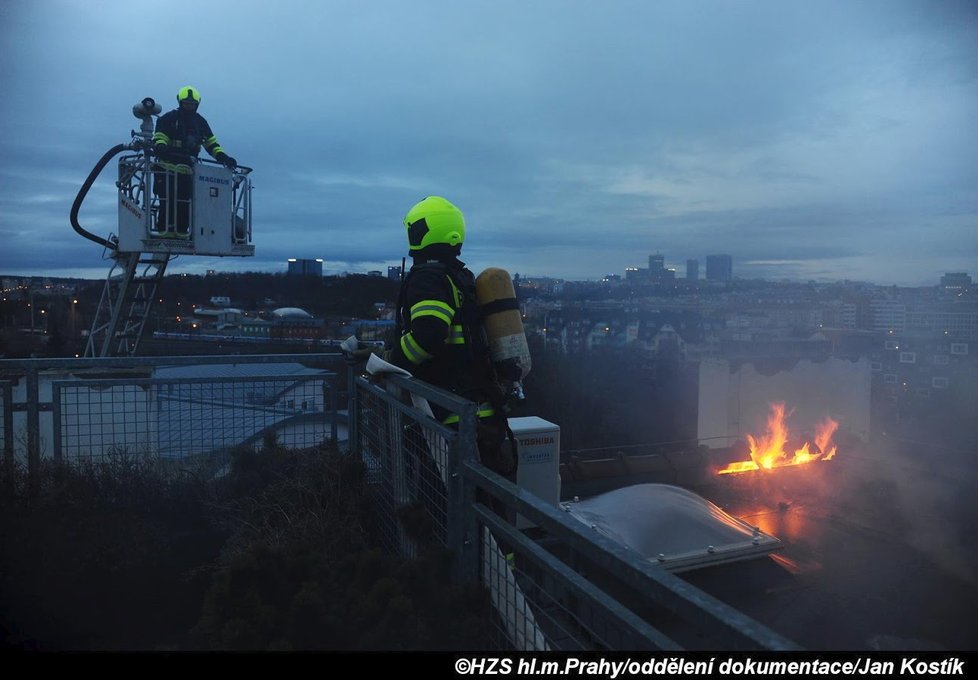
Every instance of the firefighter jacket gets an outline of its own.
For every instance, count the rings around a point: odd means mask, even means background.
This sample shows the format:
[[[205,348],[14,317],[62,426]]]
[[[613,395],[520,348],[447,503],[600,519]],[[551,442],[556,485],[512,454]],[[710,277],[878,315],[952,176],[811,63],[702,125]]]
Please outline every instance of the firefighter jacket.
[[[453,259],[448,261],[415,262],[402,284],[398,305],[398,340],[391,351],[390,362],[408,370],[422,380],[479,404],[479,417],[486,417],[494,414],[491,404],[492,366],[481,325],[476,301],[474,276],[460,260]],[[444,423],[456,422],[458,417],[432,404],[435,416]]]
[[[196,159],[202,145],[215,160],[219,153],[224,153],[205,118],[198,113],[175,109],[159,117],[153,137],[154,148],[161,162],[176,164],[191,164],[191,158]]]

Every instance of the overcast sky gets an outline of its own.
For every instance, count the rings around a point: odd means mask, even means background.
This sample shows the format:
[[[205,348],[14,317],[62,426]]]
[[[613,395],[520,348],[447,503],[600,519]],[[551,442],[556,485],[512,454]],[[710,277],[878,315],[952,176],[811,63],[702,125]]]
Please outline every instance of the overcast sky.
[[[495,265],[523,274],[585,279],[647,265],[648,254],[660,253],[683,274],[686,260],[729,252],[736,276],[828,280],[845,278],[906,285],[935,284],[946,270],[978,274],[978,2],[970,0],[561,1],[406,1],[4,0],[0,4],[0,121],[0,274],[106,276],[101,247],[74,234],[67,216],[78,189],[100,156],[138,127],[131,106],[148,95],[172,109],[179,86],[194,85],[203,95],[201,110],[227,152],[254,169],[254,259],[178,258],[169,271],[284,271],[287,257],[325,258],[328,272],[384,269],[407,253],[402,215],[425,195],[443,195],[464,210],[469,231],[462,257],[476,271]],[[104,237],[118,229],[112,166],[90,193],[81,213],[82,226]]]

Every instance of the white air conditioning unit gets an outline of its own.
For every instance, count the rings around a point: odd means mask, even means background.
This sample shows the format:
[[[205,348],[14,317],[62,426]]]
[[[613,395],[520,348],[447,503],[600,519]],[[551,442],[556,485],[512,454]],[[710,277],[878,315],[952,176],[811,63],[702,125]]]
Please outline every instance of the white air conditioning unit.
[[[529,491],[556,508],[559,504],[561,482],[559,474],[560,426],[535,416],[509,418],[508,421],[517,442],[519,461],[517,476],[517,485]],[[522,517],[518,517],[517,527],[523,529],[534,525]]]

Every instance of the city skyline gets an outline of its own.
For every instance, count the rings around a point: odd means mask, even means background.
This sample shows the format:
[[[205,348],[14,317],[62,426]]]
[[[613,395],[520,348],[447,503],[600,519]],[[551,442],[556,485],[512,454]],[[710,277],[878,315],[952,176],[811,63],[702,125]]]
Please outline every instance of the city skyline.
[[[972,123],[978,115],[978,7],[969,2],[695,2],[622,2],[603,7],[581,2],[422,4],[285,1],[273,7],[216,0],[193,4],[179,0],[161,17],[147,4],[108,0],[93,6],[62,0],[11,0],[0,8],[0,48],[9,93],[0,106],[9,133],[0,144],[0,274],[104,278],[109,268],[101,247],[76,236],[67,220],[73,198],[97,159],[139,125],[129,109],[147,95],[171,109],[180,85],[200,87],[202,112],[229,153],[254,170],[254,259],[179,258],[170,265],[170,272],[281,271],[288,257],[322,257],[324,273],[386,271],[407,253],[401,218],[423,195],[442,194],[463,208],[469,227],[462,258],[475,271],[494,265],[529,276],[591,281],[644,264],[649,253],[666,253],[666,265],[681,274],[688,261],[717,253],[732,255],[735,277],[825,281],[858,280],[887,285],[934,285],[945,272],[971,272],[978,257],[978,131]],[[103,238],[118,229],[112,164],[94,185],[79,217],[83,226]],[[152,19],[154,35],[172,35],[165,59],[156,59],[140,27]],[[206,39],[181,27],[192,12],[200,25],[222,27]],[[290,26],[279,36],[269,25]]]
[[[761,282],[769,284],[799,285],[818,284],[823,285],[850,284],[880,288],[894,287],[912,289],[938,288],[945,290],[949,287],[970,287],[973,281],[972,270],[962,271],[944,270],[935,280],[914,285],[902,285],[881,283],[864,279],[844,279],[820,281],[788,278],[751,278],[737,275],[735,268],[732,278],[708,278],[703,270],[702,262],[693,257],[680,266],[669,266],[668,260],[662,272],[669,272],[665,277],[650,276],[648,268],[629,267],[619,272],[609,272],[602,276],[590,278],[567,278],[513,271],[509,273],[522,281],[550,281],[585,284],[594,284],[618,282],[645,285],[656,282],[681,281],[687,286],[691,282],[707,284],[714,282]],[[209,269],[202,271],[169,273],[165,276],[228,276],[256,274],[291,276],[296,274],[322,277],[377,276],[399,281],[401,265],[387,265],[386,271],[376,270],[331,272],[325,271],[301,271],[311,263],[316,270],[325,262],[319,258],[288,258],[280,268],[261,271],[246,269]],[[66,275],[62,272],[54,274],[11,274],[0,270],[0,281],[14,289],[23,281],[32,279],[104,281],[105,275],[95,277]],[[693,264],[696,276],[689,277],[689,269]],[[638,274],[637,278],[632,279],[628,276]]]

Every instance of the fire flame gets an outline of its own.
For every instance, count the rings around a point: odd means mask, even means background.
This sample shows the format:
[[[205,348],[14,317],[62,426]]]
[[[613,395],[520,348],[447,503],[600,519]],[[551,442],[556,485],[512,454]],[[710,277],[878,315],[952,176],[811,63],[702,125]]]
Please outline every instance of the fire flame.
[[[790,434],[786,423],[784,403],[772,403],[765,434],[756,438],[750,434],[746,435],[752,460],[733,462],[717,472],[721,474],[741,473],[754,470],[811,463],[817,460],[829,460],[835,456],[837,448],[832,442],[832,438],[839,425],[837,421],[827,418],[815,427],[815,452],[808,441],[789,456],[784,448],[788,441]]]

